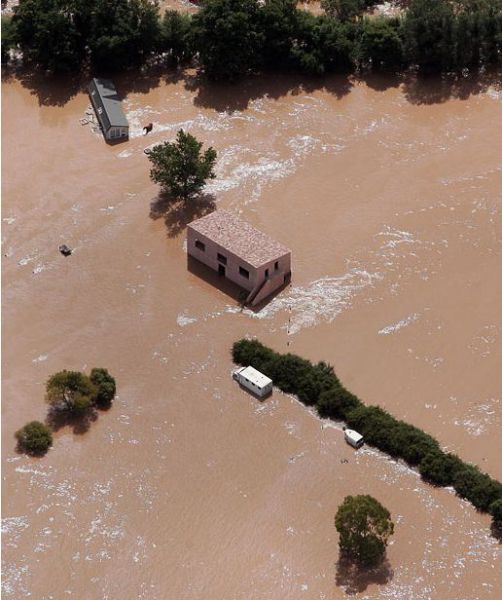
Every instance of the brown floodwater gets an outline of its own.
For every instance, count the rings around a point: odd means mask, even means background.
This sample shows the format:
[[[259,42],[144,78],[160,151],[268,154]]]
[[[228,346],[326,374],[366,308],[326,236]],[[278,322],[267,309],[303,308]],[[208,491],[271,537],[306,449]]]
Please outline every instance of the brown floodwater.
[[[435,435],[443,446],[501,479],[502,287],[501,273],[502,95],[498,86],[362,82],[335,79],[307,83],[288,77],[260,77],[229,88],[204,87],[190,74],[176,79],[116,80],[132,130],[129,142],[109,147],[90,125],[80,125],[90,101],[85,93],[23,77],[4,82],[2,104],[3,148],[2,211],[3,297],[3,591],[5,598],[77,599],[339,599],[350,593],[356,598],[469,600],[501,597],[500,545],[490,533],[490,519],[446,489],[436,489],[422,482],[414,471],[367,446],[356,453],[344,443],[340,425],[326,425],[293,398],[278,392],[261,404],[231,381],[231,343],[245,335],[255,336],[276,349],[331,363],[348,389]],[[293,249],[293,283],[259,312],[241,311],[233,297],[187,268],[183,226],[215,205],[235,212]],[[13,433],[27,421],[45,418],[44,381],[62,368],[87,370],[103,365],[118,379],[118,398],[83,434],[64,426],[56,433],[54,446],[42,460],[15,454]],[[182,127],[218,150],[217,178],[208,185],[203,201],[185,210],[175,206],[163,213],[143,149],[173,136]],[[334,514],[345,495],[371,493],[390,509],[395,525],[386,566],[379,573],[356,577],[339,566]],[[68,259],[57,252],[63,242],[75,250]],[[153,134],[142,137],[142,124],[154,122]]]

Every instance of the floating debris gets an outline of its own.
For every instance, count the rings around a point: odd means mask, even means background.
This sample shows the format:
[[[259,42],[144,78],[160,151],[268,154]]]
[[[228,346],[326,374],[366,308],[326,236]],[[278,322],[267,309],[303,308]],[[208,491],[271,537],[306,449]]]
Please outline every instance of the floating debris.
[[[66,244],[63,244],[59,246],[59,250],[62,255],[66,257],[70,256],[72,253],[72,249],[67,246]]]

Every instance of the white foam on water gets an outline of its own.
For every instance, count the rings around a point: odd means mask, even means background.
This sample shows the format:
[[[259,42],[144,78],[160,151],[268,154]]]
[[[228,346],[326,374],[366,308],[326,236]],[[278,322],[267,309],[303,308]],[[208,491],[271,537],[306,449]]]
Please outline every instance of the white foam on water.
[[[187,326],[188,325],[197,321],[196,317],[191,317],[182,313],[177,316],[177,322],[178,326],[183,327]]]
[[[127,149],[122,151],[117,155],[119,158],[127,158],[133,155],[133,151],[131,149]]]
[[[487,95],[491,98],[495,100],[502,100],[502,90],[494,88],[493,86],[490,86],[487,91]]]
[[[23,530],[29,527],[28,517],[24,516],[20,516],[16,517],[8,517],[2,518],[1,525],[1,529],[2,535],[16,535],[20,534]]]
[[[305,287],[292,287],[275,298],[257,314],[247,309],[242,312],[256,318],[270,318],[280,311],[289,311],[291,315],[291,321],[287,327],[290,334],[297,334],[302,328],[314,326],[321,321],[332,322],[342,311],[350,306],[355,295],[384,278],[379,272],[372,273],[358,269],[354,269],[339,277],[329,276],[317,280]]]
[[[394,333],[416,321],[420,317],[420,313],[414,313],[394,324],[386,326],[378,331],[378,334],[388,335]]]
[[[28,255],[19,260],[18,263],[20,266],[24,266],[33,261],[37,258],[37,257],[36,253],[35,255]]]
[[[39,263],[33,270],[33,274],[37,274],[45,270],[46,268],[46,267],[43,263]]]
[[[42,362],[47,360],[48,356],[49,355],[42,354],[37,357],[33,359],[32,360],[33,363]]]

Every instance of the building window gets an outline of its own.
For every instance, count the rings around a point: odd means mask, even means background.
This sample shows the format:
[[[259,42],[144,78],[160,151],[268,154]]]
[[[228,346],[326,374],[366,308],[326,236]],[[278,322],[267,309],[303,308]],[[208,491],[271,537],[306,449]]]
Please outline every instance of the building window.
[[[277,271],[279,268],[279,261],[276,261],[274,265],[274,269]]]
[[[221,254],[222,253],[217,253],[217,258],[219,262],[225,265],[227,264],[227,257]]]
[[[268,278],[269,276],[269,269],[266,269],[265,272],[265,278]]]
[[[250,272],[242,267],[239,267],[239,274],[243,277],[247,279],[249,279],[250,274],[248,273]]]
[[[204,252],[205,252],[205,244],[202,242],[198,240],[196,240],[195,243],[195,247],[200,250]]]

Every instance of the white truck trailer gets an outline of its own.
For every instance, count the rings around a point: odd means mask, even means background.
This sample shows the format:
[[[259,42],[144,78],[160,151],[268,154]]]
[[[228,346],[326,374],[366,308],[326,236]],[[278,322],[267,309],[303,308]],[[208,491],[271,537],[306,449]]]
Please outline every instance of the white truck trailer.
[[[346,428],[344,428],[344,435],[345,439],[349,444],[355,448],[360,448],[364,444],[364,440],[363,436],[354,430]]]
[[[273,384],[272,380],[251,366],[242,367],[233,372],[232,377],[242,386],[246,388],[254,394],[261,398],[266,396],[271,393]]]

